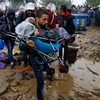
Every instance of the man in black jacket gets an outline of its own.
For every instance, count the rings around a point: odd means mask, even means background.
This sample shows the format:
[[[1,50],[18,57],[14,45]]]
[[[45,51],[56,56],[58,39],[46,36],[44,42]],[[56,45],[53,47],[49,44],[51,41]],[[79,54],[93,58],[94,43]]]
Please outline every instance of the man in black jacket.
[[[60,16],[61,17],[61,20],[59,21],[60,23],[59,23],[59,27],[63,27],[68,32],[68,34],[70,34],[71,35],[75,33],[75,26],[73,21],[73,18],[70,12],[67,11],[67,8],[66,5],[60,5],[58,9],[58,13]],[[65,40],[64,42],[64,45],[62,44],[59,50],[59,55],[62,60],[62,48],[64,47],[64,57],[66,54],[65,54],[66,51],[65,49],[66,49],[66,46],[68,45],[68,41]],[[64,59],[65,60],[65,59]],[[65,62],[65,61],[64,62]]]
[[[2,16],[0,19],[1,26],[0,27],[2,26],[2,28],[1,29],[6,32],[10,32],[8,33],[13,32],[14,34],[15,30],[16,23],[15,18],[15,10],[11,8],[10,7],[7,11],[6,15]],[[14,60],[13,55],[12,53],[15,42],[15,38],[8,36],[7,36],[4,34],[2,34],[2,38],[3,38],[8,50],[8,56],[10,60],[11,66],[12,67],[16,66],[15,65],[15,64]]]
[[[61,5],[61,7],[60,5],[58,9],[58,13],[61,17],[61,20],[59,24],[59,26],[64,28],[70,35],[74,34],[75,30],[75,26],[73,22],[73,18],[71,14],[71,13],[68,12],[67,9],[66,5]]]

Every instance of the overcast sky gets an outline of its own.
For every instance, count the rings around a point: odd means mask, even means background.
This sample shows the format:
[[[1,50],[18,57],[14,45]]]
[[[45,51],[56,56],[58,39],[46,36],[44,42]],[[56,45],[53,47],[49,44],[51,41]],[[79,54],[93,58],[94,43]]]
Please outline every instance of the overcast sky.
[[[81,5],[87,0],[71,0],[73,1],[73,5],[74,3],[77,7],[77,5]]]

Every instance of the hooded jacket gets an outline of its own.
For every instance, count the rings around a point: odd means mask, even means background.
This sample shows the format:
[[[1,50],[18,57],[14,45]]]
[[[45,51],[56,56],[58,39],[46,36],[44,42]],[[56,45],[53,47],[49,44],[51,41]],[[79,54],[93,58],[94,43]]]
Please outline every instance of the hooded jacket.
[[[6,15],[7,15],[8,18],[9,16],[10,15],[14,15],[15,17],[15,10],[11,8],[10,7],[7,11]]]
[[[61,18],[61,22],[59,26],[64,28],[70,35],[74,34],[75,30],[75,26],[73,22],[73,18],[71,14],[70,12],[69,14],[68,10],[62,17],[61,15],[62,20]]]
[[[49,16],[48,23],[48,27],[51,29],[55,29],[56,27],[57,21],[56,16],[53,11],[47,9],[48,14]]]
[[[5,24],[4,31],[8,31],[15,32],[16,21],[15,16],[15,10],[11,8],[10,7],[7,11],[6,15],[5,15],[0,18],[0,22],[2,26],[3,25]],[[10,19],[9,16],[12,15],[15,17],[12,19]]]
[[[13,32],[14,34],[15,30],[16,23],[15,14],[15,10],[11,8],[9,8],[6,13],[6,15],[3,15],[0,19],[0,30],[2,30],[6,32]],[[4,39],[8,38],[13,39],[15,38],[4,35],[6,34],[1,34],[1,37]],[[14,15],[13,19],[10,19],[9,17],[10,15]]]

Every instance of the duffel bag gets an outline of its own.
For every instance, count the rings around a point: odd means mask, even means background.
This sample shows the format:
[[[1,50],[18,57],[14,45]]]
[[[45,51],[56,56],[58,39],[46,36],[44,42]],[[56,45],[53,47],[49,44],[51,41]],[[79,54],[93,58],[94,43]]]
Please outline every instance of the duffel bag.
[[[77,53],[78,49],[74,48],[65,47],[64,52],[64,59],[66,62],[67,60],[69,64],[74,63],[76,59],[77,55]]]

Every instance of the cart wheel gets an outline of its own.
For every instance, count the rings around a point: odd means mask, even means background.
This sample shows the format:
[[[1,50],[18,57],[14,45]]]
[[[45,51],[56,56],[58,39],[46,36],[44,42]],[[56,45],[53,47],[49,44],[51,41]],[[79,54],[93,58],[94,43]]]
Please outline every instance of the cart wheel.
[[[54,68],[50,68],[48,69],[47,70],[47,75],[54,75],[55,73],[55,69]]]
[[[68,73],[69,69],[69,67],[67,65],[65,66],[60,65],[59,70],[61,73]]]
[[[69,67],[67,66],[65,66],[65,73],[68,73],[69,71]]]

